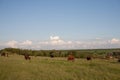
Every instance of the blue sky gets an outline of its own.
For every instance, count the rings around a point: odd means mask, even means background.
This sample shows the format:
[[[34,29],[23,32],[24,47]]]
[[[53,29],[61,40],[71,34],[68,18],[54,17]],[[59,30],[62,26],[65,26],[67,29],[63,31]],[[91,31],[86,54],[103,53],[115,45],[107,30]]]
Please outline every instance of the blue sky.
[[[58,48],[64,47],[61,49],[65,49],[67,48],[62,46],[71,46],[70,49],[75,48],[73,49],[90,48],[90,45],[96,44],[96,46],[95,47],[93,46],[92,48],[102,48],[120,47],[120,1],[118,0],[0,0],[0,48],[9,47],[19,47],[17,48],[24,46],[24,48],[26,48],[30,47],[36,49],[35,46],[38,46],[38,49],[50,49],[55,48],[60,49]],[[101,44],[97,47],[97,44],[99,44],[98,40],[101,41]],[[105,41],[106,45],[103,45],[102,46],[102,42],[104,43]],[[26,42],[26,46],[22,44]],[[81,42],[79,44],[75,43],[77,42]],[[83,47],[83,46],[87,46],[88,47]],[[54,46],[52,45],[55,44]]]

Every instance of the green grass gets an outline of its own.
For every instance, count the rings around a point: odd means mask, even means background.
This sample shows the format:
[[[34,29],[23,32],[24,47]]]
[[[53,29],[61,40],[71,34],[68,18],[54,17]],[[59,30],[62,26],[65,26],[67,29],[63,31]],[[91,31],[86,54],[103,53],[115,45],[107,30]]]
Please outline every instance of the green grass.
[[[87,61],[84,59],[77,59],[73,62],[69,61],[68,62],[66,58],[58,58],[40,57],[32,57],[31,61],[26,61],[23,56],[17,55],[12,55],[7,58],[8,57],[1,57],[0,55],[0,80],[120,80],[120,63],[119,63],[115,60],[106,60],[96,59],[91,61]]]

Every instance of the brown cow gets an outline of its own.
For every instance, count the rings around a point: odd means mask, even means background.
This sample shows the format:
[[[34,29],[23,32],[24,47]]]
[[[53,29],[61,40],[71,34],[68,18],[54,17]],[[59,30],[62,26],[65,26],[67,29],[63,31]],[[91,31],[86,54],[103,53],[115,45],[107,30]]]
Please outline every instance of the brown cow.
[[[75,57],[71,54],[69,54],[68,57],[68,61],[74,61],[75,59]]]
[[[27,60],[30,60],[31,59],[29,55],[28,54],[24,54],[24,58]]]

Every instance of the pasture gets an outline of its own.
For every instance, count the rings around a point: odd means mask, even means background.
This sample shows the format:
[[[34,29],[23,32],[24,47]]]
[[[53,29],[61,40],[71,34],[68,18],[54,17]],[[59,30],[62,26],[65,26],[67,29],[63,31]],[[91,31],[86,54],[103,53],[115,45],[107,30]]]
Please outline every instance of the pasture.
[[[120,80],[120,63],[116,62],[118,61],[114,59],[114,60],[96,59],[90,60],[92,61],[88,61],[85,59],[75,59],[75,61],[74,62],[70,61],[67,61],[67,58],[63,57],[57,57],[53,58],[47,57],[36,57],[32,56],[31,59],[31,61],[27,60],[24,59],[24,56],[20,55],[9,55],[9,57],[1,57],[0,55],[0,80]]]

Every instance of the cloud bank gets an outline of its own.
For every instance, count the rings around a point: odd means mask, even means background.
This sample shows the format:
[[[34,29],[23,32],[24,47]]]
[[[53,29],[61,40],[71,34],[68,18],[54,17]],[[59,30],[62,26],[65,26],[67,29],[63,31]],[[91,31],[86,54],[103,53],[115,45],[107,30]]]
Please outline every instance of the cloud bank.
[[[37,49],[35,50],[42,49],[99,49],[103,48],[101,49],[108,48],[120,48],[120,39],[115,38],[109,39],[111,40],[106,40],[99,38],[97,38],[91,41],[70,41],[72,40],[66,41],[62,39],[58,36],[50,36],[50,39],[45,41],[35,41],[27,40],[19,42],[20,41],[13,40],[9,41],[2,43],[4,42],[0,42],[0,47],[1,49],[4,48],[8,47],[15,48],[31,49]]]

